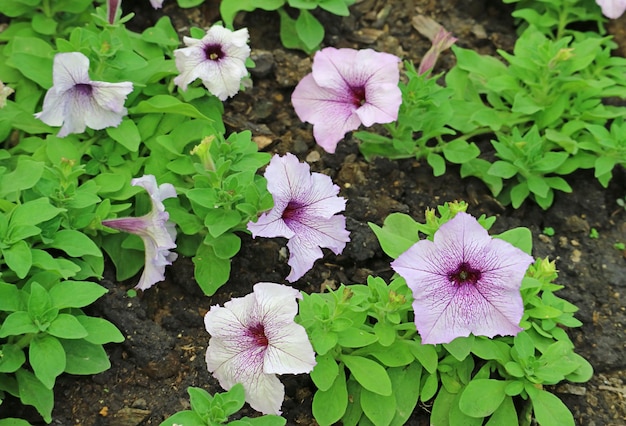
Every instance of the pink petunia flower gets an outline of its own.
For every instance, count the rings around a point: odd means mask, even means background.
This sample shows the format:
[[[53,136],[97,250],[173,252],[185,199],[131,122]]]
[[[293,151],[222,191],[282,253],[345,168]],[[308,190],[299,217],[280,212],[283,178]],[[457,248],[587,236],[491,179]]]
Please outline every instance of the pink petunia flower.
[[[398,84],[399,80],[398,57],[369,49],[357,50],[345,48],[339,49],[329,47],[321,50],[315,54],[311,72],[299,82],[292,95],[292,103],[297,114],[301,120],[313,124],[313,132],[316,142],[329,153],[334,153],[338,142],[350,131],[355,130],[361,125],[370,126],[376,123],[388,123],[396,120],[402,99]]]
[[[168,251],[176,247],[175,241],[176,235],[175,225],[169,221],[169,215],[165,210],[162,200],[178,196],[172,184],[166,183],[158,186],[155,178],[152,174],[131,180],[131,185],[143,187],[151,197],[152,209],[148,214],[140,217],[131,217],[102,220],[103,225],[140,236],[145,246],[145,266],[141,277],[135,289],[145,290],[151,287],[156,283],[165,279],[164,272],[166,265],[171,265],[177,257],[177,253]]]
[[[524,309],[520,292],[521,282],[529,265],[533,262],[533,257],[503,240],[491,237],[475,218],[465,212],[458,212],[455,217],[441,226],[434,236],[434,241],[424,240],[418,242],[397,258],[390,266],[405,279],[413,294],[414,300],[413,305],[416,327],[422,338],[422,343],[448,343],[457,337],[473,334],[491,337],[498,335],[515,335],[522,330],[519,325]]]
[[[311,173],[309,165],[298,161],[297,157],[289,153],[282,157],[275,155],[266,169],[265,175],[268,190],[273,196],[274,206],[268,213],[262,214],[256,222],[249,222],[247,227],[254,237],[284,237],[289,239],[287,246],[290,252],[289,264],[292,268],[286,279],[292,283],[304,275],[322,255],[321,247],[330,248],[336,255],[341,253],[349,240],[349,233],[345,228],[345,216],[335,214],[345,209],[346,199],[337,196],[339,189],[328,176],[318,173]]]
[[[45,95],[42,111],[34,115],[50,126],[62,126],[57,137],[64,137],[71,133],[83,133],[86,127],[98,130],[119,125],[127,112],[124,103],[127,96],[134,89],[131,82],[112,83],[95,81],[91,81],[88,74],[89,66],[89,59],[80,52],[58,53],[54,58],[53,71],[53,85]]]
[[[601,7],[603,15],[611,19],[618,19],[626,10],[626,0],[596,0],[596,3]]]
[[[199,78],[210,92],[222,101],[236,94],[239,90],[242,78],[248,74],[245,62],[251,53],[248,44],[248,32],[246,28],[235,31],[230,30],[218,25],[213,25],[202,39],[184,37],[183,40],[187,47],[174,50],[176,66],[180,73],[174,80],[175,84],[181,87],[183,91],[187,89],[188,84]]]
[[[225,303],[223,307],[213,305],[204,318],[206,329],[211,335],[206,355],[207,368],[218,379],[221,386],[227,390],[239,382],[243,384],[247,401],[251,407],[265,414],[281,414],[280,408],[284,399],[284,387],[276,375],[281,374],[297,374],[310,372],[316,364],[314,351],[304,328],[293,321],[299,307],[295,300],[303,297],[298,291],[290,287],[273,283],[256,283],[252,293],[242,298],[235,298]]]

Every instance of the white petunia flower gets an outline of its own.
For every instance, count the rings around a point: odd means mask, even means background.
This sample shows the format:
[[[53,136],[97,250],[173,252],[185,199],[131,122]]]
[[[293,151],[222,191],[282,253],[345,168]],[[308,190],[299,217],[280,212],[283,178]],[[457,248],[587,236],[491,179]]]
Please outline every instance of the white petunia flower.
[[[122,119],[127,113],[124,102],[128,94],[132,92],[133,86],[131,82],[112,83],[95,81],[91,81],[88,74],[89,66],[89,58],[78,52],[58,53],[54,58],[53,71],[53,85],[45,95],[42,111],[34,115],[49,126],[62,126],[57,136],[62,137],[72,133],[83,133],[86,127],[98,130],[119,125]]]
[[[207,369],[218,379],[221,386],[227,390],[238,383],[243,383],[247,401],[251,407],[265,414],[281,414],[280,408],[284,399],[284,387],[275,374],[297,374],[310,372],[316,364],[314,352],[305,330],[302,326],[293,322],[298,309],[296,299],[302,298],[300,292],[290,287],[273,283],[256,283],[252,293],[240,298],[235,298],[225,303],[224,307],[213,306],[205,316],[205,326],[211,337],[206,354]]]
[[[174,50],[176,65],[180,73],[173,81],[184,91],[190,83],[199,78],[210,92],[222,101],[236,94],[239,90],[242,78],[248,74],[245,62],[250,54],[250,48],[247,43],[249,35],[246,28],[235,31],[216,25],[211,27],[202,39],[197,39],[186,37],[182,38],[187,47]]]

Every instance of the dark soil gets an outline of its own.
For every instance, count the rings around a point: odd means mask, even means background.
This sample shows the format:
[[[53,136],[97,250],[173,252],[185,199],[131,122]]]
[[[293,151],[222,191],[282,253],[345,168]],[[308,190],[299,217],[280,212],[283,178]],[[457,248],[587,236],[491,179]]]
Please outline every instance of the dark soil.
[[[225,102],[225,119],[230,131],[252,130],[255,140],[268,152],[292,152],[311,165],[312,170],[330,175],[348,201],[345,214],[352,239],[340,257],[329,252],[294,286],[306,292],[318,292],[327,285],[363,283],[368,275],[391,277],[390,260],[381,250],[367,222],[381,224],[388,213],[403,212],[423,221],[424,210],[448,201],[466,200],[471,214],[497,216],[493,233],[524,225],[534,233],[534,256],[555,259],[560,273],[557,282],[566,287],[558,294],[581,308],[577,315],[584,327],[569,331],[577,351],[592,363],[596,374],[587,384],[560,384],[553,390],[571,409],[579,425],[626,425],[626,363],[624,347],[626,276],[626,253],[614,249],[613,243],[626,241],[626,210],[618,206],[615,199],[626,196],[626,171],[618,169],[608,189],[602,188],[588,170],[571,175],[572,194],[557,193],[553,206],[546,212],[530,202],[516,210],[502,206],[479,180],[462,180],[454,166],[443,176],[436,179],[427,163],[409,160],[395,161],[380,159],[367,163],[359,152],[357,142],[348,136],[333,155],[326,153],[313,142],[310,125],[301,123],[292,109],[289,95],[300,78],[310,71],[311,58],[300,52],[284,50],[278,38],[278,21],[275,13],[259,11],[241,16],[237,26],[248,26],[257,69],[252,72],[254,87]],[[211,306],[251,292],[254,284],[262,280],[282,283],[289,272],[282,239],[254,239],[242,234],[242,251],[233,259],[231,279],[214,297],[205,297],[194,281],[192,261],[182,257],[168,269],[167,280],[133,299],[125,293],[136,281],[117,283],[110,269],[103,283],[110,292],[89,309],[90,315],[100,315],[116,324],[127,338],[124,343],[107,346],[113,368],[92,377],[62,376],[55,387],[54,425],[156,425],[175,412],[188,408],[187,386],[201,387],[212,393],[222,389],[208,372],[203,358],[210,337],[203,327],[203,316]],[[413,17],[420,14],[432,18],[458,37],[460,46],[495,55],[497,49],[511,50],[516,38],[510,7],[498,1],[474,0],[364,0],[351,7],[352,15],[345,19],[318,12],[327,31],[325,46],[370,48],[395,54],[417,64],[431,43],[412,26]],[[148,24],[164,14],[171,16],[175,25],[185,35],[189,26],[208,26],[219,19],[217,1],[197,9],[180,11],[173,0],[166,0],[164,10],[153,12],[147,0],[124,2],[125,12],[132,6],[137,7],[136,25]],[[289,425],[315,425],[310,409],[315,388],[307,375],[281,377],[287,392],[282,409]],[[10,413],[37,422],[35,411],[7,401],[0,410],[0,418]],[[409,425],[428,425],[429,404],[417,406]],[[453,65],[454,57],[448,53],[443,56],[437,66],[441,71]],[[550,238],[540,233],[546,227],[553,227],[556,234]],[[253,416],[257,414],[246,405],[242,414]],[[590,228],[598,230],[598,238],[589,238]]]

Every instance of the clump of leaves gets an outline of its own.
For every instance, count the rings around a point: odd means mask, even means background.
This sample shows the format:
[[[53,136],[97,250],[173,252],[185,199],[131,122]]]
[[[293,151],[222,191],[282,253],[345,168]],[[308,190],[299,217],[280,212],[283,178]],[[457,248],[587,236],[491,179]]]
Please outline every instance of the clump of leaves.
[[[313,399],[313,414],[320,425],[330,425],[341,420],[344,425],[371,424],[404,425],[418,402],[433,402],[431,424],[482,424],[487,421],[499,424],[517,424],[521,413],[532,413],[539,424],[546,426],[574,425],[573,416],[562,402],[543,387],[565,380],[584,382],[592,376],[592,365],[574,352],[574,346],[563,327],[577,327],[582,324],[572,316],[578,308],[553,294],[563,286],[554,284],[557,274],[554,263],[540,258],[527,270],[521,289],[525,310],[520,325],[524,329],[515,336],[504,336],[491,339],[479,336],[459,337],[446,344],[423,344],[412,320],[412,294],[403,278],[395,276],[388,285],[381,278],[369,277],[366,285],[357,284],[344,286],[328,293],[305,295],[300,304],[299,322],[306,328],[317,355],[317,365],[310,375],[318,389]],[[427,211],[425,223],[418,223],[405,214],[390,214],[382,227],[372,225],[384,251],[394,259],[422,238],[431,238],[442,224],[467,207],[465,203],[453,203]],[[517,228],[493,237],[502,239],[527,252],[532,250],[532,234],[525,228]],[[477,220],[488,230],[496,218],[483,217]]]

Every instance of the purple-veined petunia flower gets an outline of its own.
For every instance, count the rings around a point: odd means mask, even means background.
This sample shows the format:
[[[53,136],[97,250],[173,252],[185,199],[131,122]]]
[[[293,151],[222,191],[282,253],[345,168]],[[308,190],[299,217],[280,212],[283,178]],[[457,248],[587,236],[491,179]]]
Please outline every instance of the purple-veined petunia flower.
[[[611,19],[616,19],[620,17],[626,10],[626,0],[596,0],[596,3],[601,7],[603,15]]]
[[[339,189],[328,176],[318,173],[311,173],[308,164],[299,162],[293,154],[288,153],[283,157],[275,155],[266,169],[267,188],[273,197],[274,207],[267,213],[262,214],[256,222],[249,222],[247,227],[254,237],[284,237],[289,239],[287,244],[290,254],[288,263],[292,269],[286,279],[291,282],[296,281],[305,274],[322,255],[321,247],[330,248],[336,255],[341,253],[349,240],[349,233],[345,228],[345,216],[336,214],[345,209],[346,199],[337,196]]]
[[[205,317],[205,326],[211,337],[206,354],[207,369],[218,379],[221,386],[227,390],[239,382],[243,384],[247,401],[251,407],[265,414],[279,414],[284,397],[284,387],[275,374],[297,374],[310,372],[316,364],[314,351],[304,328],[293,321],[299,307],[295,299],[303,298],[298,291],[290,287],[273,283],[256,283],[253,292],[242,298],[235,298],[225,303],[223,307],[213,305]]]
[[[418,75],[421,75],[428,71],[433,69],[440,54],[444,51],[452,46],[457,40],[457,38],[453,37],[451,33],[447,31],[441,26],[435,35],[432,41],[432,45],[422,59],[417,71]]]
[[[250,54],[250,48],[247,43],[249,37],[247,27],[233,32],[219,25],[213,25],[202,39],[184,37],[183,41],[187,47],[174,50],[176,66],[180,73],[173,81],[185,91],[189,83],[200,78],[207,89],[220,100],[224,100],[236,94],[239,90],[242,78],[248,74],[245,62]]]
[[[422,343],[448,343],[457,337],[466,336],[470,334],[492,337],[496,335],[515,335],[521,330],[519,323],[523,315],[523,302],[520,292],[521,282],[529,265],[534,261],[532,257],[504,240],[491,237],[475,218],[465,212],[458,212],[455,217],[441,226],[434,236],[434,241],[424,240],[419,241],[398,257],[390,266],[405,279],[413,294],[414,300],[413,305],[416,327],[422,338]]]
[[[170,265],[177,257],[176,253],[169,250],[176,248],[175,240],[176,236],[175,225],[169,221],[169,215],[165,210],[162,200],[178,196],[172,184],[166,183],[159,186],[153,175],[145,175],[131,181],[131,185],[143,187],[151,197],[152,207],[151,211],[142,217],[131,217],[103,220],[102,224],[109,227],[137,235],[142,238],[145,248],[145,266],[141,277],[135,289],[145,290],[151,287],[156,283],[165,279],[164,272],[165,266]]]
[[[127,113],[124,103],[127,96],[134,89],[131,82],[108,83],[108,82],[91,81],[88,74],[89,66],[89,59],[80,52],[57,53],[54,59],[53,70],[53,85],[45,95],[42,111],[34,115],[49,126],[62,126],[57,136],[62,137],[72,133],[83,133],[86,127],[98,130],[119,125],[122,119]]]
[[[313,132],[316,142],[329,153],[334,153],[338,142],[350,131],[355,130],[361,125],[370,126],[376,123],[388,123],[396,120],[402,99],[398,84],[399,80],[398,57],[387,53],[377,52],[371,49],[357,50],[346,48],[338,49],[329,47],[321,50],[315,54],[311,72],[298,83],[292,95],[292,103],[297,114],[301,120],[313,124]]]

